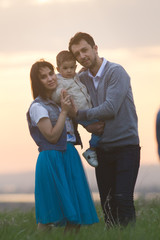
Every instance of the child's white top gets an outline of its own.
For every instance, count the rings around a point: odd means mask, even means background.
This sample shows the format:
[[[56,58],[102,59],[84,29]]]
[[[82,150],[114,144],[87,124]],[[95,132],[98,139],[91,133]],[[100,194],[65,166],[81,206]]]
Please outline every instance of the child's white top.
[[[78,74],[76,74],[74,78],[70,79],[66,78],[64,78],[59,74],[57,74],[58,84],[58,85],[56,89],[53,93],[52,95],[52,99],[58,104],[60,104],[60,99],[61,91],[62,89],[66,89],[69,95],[72,96],[75,104],[78,109],[79,110],[83,109],[82,110],[91,108],[92,106],[90,97],[84,84],[81,83],[79,79]]]

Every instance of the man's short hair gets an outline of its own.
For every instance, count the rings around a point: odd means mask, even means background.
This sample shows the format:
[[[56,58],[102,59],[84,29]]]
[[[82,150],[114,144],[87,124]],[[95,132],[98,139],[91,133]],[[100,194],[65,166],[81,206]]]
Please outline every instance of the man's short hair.
[[[90,46],[91,44],[91,47],[95,46],[95,42],[92,36],[86,33],[81,32],[77,32],[70,40],[69,44],[69,48],[68,46],[70,52],[72,53],[71,47],[73,46],[71,45],[78,44],[81,40],[85,40]]]

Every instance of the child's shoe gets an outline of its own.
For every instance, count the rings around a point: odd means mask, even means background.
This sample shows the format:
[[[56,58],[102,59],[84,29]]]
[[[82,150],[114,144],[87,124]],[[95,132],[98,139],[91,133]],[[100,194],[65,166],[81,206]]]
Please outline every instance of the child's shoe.
[[[90,149],[88,149],[82,154],[83,156],[91,166],[96,167],[98,166],[97,156],[96,152]]]

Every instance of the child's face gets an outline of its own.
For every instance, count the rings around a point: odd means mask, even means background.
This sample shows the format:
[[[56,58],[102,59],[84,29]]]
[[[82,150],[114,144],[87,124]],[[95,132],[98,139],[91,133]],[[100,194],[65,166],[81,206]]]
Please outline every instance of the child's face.
[[[76,71],[76,67],[77,67],[74,61],[67,61],[63,62],[60,66],[61,67],[57,67],[57,69],[62,76],[62,77],[67,78],[72,78],[74,77],[76,72],[74,71]]]

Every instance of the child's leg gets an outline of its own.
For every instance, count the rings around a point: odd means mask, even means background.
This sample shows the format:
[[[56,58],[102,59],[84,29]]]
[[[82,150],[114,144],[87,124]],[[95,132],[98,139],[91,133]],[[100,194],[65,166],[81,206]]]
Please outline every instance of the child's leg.
[[[92,167],[97,167],[98,165],[97,156],[96,151],[89,148],[90,149],[88,149],[82,154],[83,156]]]
[[[99,140],[99,136],[97,136],[93,134],[92,134],[91,138],[89,142],[90,144],[90,148],[88,149],[82,154],[87,161],[91,166],[96,167],[98,166],[97,155],[95,150],[97,146]],[[93,123],[99,121],[97,120],[93,120],[91,121],[79,121],[78,123],[82,125],[84,127],[85,127]]]
[[[96,167],[98,166],[98,164],[96,152],[95,150],[99,140],[99,136],[97,136],[93,134],[92,135],[90,142],[89,140],[90,146],[90,148],[86,150],[83,154],[84,157],[91,166]]]
[[[85,120],[81,121],[78,121],[78,124],[82,125],[84,128],[89,125],[98,121],[99,120],[94,119],[96,120],[85,121],[87,120],[83,121]]]
[[[93,135],[92,133],[91,138],[89,142],[90,144],[90,148],[96,149],[95,148],[97,147],[100,137],[94,134]]]

